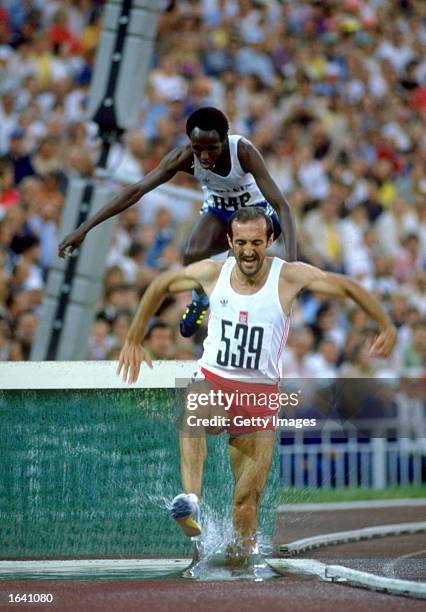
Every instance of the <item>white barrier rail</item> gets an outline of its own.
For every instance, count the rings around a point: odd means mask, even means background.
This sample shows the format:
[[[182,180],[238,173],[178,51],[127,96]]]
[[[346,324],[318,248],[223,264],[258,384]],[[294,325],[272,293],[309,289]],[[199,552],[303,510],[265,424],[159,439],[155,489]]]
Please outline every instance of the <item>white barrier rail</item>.
[[[51,579],[99,579],[109,577],[120,578],[128,577],[130,573],[133,578],[161,578],[176,572],[182,572],[190,563],[190,559],[82,559],[77,560],[7,561],[0,561],[0,581],[6,580]],[[291,573],[316,576],[322,580],[339,583],[345,582],[351,585],[378,591],[422,599],[426,598],[426,584],[404,580],[388,578],[336,565],[330,565],[311,559],[286,559],[270,558],[265,561],[276,571],[283,574]]]
[[[153,361],[153,370],[143,363],[138,381],[132,385],[125,383],[116,374],[118,361],[88,361],[36,362],[0,362],[0,390],[26,389],[109,389],[146,388],[174,388],[180,379],[190,379],[197,370],[197,361]]]
[[[422,599],[426,599],[426,584],[405,580],[389,578],[362,571],[352,569],[337,565],[329,565],[313,559],[274,559],[268,561],[275,570],[283,573],[290,572],[298,574],[318,576],[321,580],[339,583],[346,583],[352,586],[403,596]]]

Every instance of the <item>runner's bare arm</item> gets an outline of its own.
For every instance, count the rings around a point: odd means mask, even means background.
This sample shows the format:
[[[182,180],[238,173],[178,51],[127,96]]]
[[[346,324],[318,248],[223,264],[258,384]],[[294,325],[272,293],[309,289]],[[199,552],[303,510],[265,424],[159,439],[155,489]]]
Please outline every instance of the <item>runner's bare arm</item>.
[[[371,349],[377,356],[388,357],[391,353],[397,338],[397,332],[391,320],[379,302],[358,283],[345,275],[325,272],[313,266],[299,262],[287,265],[287,278],[292,278],[294,282],[299,284],[299,290],[307,289],[334,298],[350,298],[365,311],[367,315],[377,323],[380,332]]]
[[[173,272],[165,272],[156,277],[150,284],[144,294],[129,330],[122,350],[120,354],[117,372],[118,376],[123,370],[123,381],[130,384],[136,381],[138,377],[141,363],[145,361],[149,367],[153,367],[151,361],[146,354],[141,344],[143,340],[148,323],[155,313],[168,293],[176,293],[198,289],[202,289],[209,294],[214,286],[220,272],[221,264],[208,260],[203,260]]]
[[[59,245],[58,250],[58,255],[63,258],[68,251],[72,252],[82,243],[87,233],[94,227],[113,216],[117,215],[139,201],[142,196],[151,191],[160,185],[168,181],[179,171],[189,171],[193,156],[189,146],[174,149],[164,157],[157,167],[149,173],[139,182],[126,188],[116,197],[107,204],[91,217],[79,226],[76,230],[65,237]]]
[[[265,198],[277,212],[279,216],[284,236],[286,247],[286,257],[287,261],[295,261],[297,257],[297,250],[296,229],[294,219],[289,205],[271,176],[260,153],[250,142],[245,139],[240,139],[238,149],[238,155],[243,170],[252,174],[260,190]]]

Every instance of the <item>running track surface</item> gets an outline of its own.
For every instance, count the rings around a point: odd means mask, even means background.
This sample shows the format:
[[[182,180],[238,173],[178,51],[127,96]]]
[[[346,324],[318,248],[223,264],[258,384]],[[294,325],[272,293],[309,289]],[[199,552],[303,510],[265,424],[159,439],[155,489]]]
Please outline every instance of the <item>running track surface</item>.
[[[187,612],[197,610],[204,612],[235,612],[239,610],[246,612],[281,612],[289,610],[293,612],[321,612],[328,610],[357,612],[424,611],[424,601],[420,601],[371,592],[346,586],[321,582],[317,579],[291,576],[262,583],[244,582],[227,582],[147,581],[96,582],[92,581],[33,581],[0,583],[0,610],[53,610],[57,612],[173,612]],[[54,603],[39,605],[7,604],[7,596],[9,592],[18,593],[42,592],[54,594]]]
[[[0,610],[53,610],[57,612],[132,612],[150,610],[154,612],[186,612],[197,608],[204,612],[234,612],[239,609],[249,612],[267,611],[318,612],[328,609],[338,611],[346,609],[352,612],[389,611],[418,611],[426,609],[424,601],[389,595],[343,585],[326,583],[314,577],[290,575],[263,583],[243,582],[196,582],[188,580],[124,581],[24,581],[0,582]],[[420,533],[414,536],[399,536],[328,547],[311,551],[302,556],[395,577],[416,580],[425,580],[426,537]],[[408,507],[302,513],[295,515],[282,513],[277,518],[275,542],[281,544],[301,537],[382,524],[424,520],[425,507]],[[8,604],[8,593],[52,593],[55,601],[51,604]]]
[[[358,570],[372,573],[389,578],[423,582],[426,582],[426,533],[380,538],[326,547],[301,554],[297,557],[315,559],[328,564],[336,564]],[[424,607],[426,611],[426,605],[424,601]]]
[[[299,554],[297,558],[311,558],[329,564],[335,564],[387,577],[421,582],[426,581],[426,533],[388,537],[323,547]],[[426,516],[426,506],[394,506],[396,507],[336,510],[326,511],[281,513],[277,519],[274,541],[276,547],[283,543],[315,535],[395,523],[424,521]]]

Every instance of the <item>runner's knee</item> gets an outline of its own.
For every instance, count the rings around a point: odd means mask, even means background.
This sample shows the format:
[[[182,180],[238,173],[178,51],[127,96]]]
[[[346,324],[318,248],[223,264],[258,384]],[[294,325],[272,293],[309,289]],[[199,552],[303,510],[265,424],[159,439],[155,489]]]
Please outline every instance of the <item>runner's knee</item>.
[[[234,498],[234,507],[238,509],[248,511],[252,509],[257,507],[258,502],[260,498],[260,493],[254,489],[249,491],[236,491]]]

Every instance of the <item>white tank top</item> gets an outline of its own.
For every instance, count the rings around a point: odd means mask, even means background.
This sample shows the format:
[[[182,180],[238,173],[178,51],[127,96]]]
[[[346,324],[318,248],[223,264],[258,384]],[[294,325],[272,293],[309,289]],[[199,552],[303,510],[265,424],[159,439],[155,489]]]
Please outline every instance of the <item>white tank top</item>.
[[[233,212],[242,207],[255,205],[266,200],[259,189],[252,174],[244,172],[238,158],[238,142],[242,137],[239,135],[229,135],[229,147],[231,162],[231,168],[229,173],[226,177],[220,176],[209,170],[202,167],[197,157],[194,155],[194,177],[200,182],[203,192],[203,201],[202,210],[206,210],[209,208],[214,208],[228,212]]]
[[[230,280],[232,271],[236,263],[234,257],[230,257],[225,262],[210,298],[210,315],[208,325],[208,334],[204,342],[204,352],[199,362],[200,366],[222,377],[251,382],[275,383],[282,375],[281,364],[281,355],[288,336],[290,318],[284,314],[279,298],[279,278],[283,260],[273,257],[267,280],[261,289],[254,294],[249,295],[236,293],[232,288]]]

